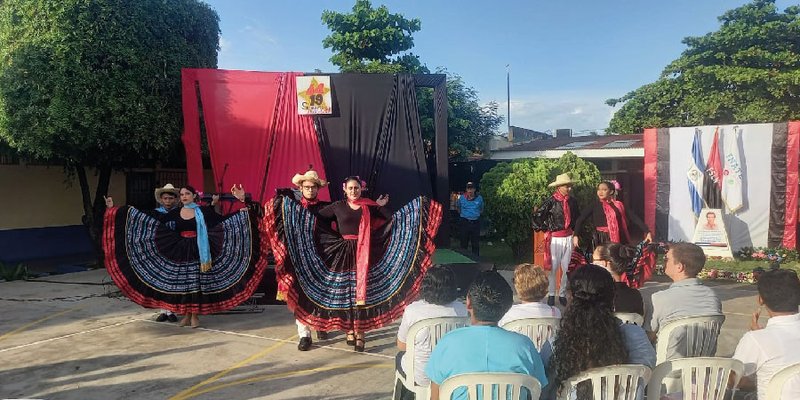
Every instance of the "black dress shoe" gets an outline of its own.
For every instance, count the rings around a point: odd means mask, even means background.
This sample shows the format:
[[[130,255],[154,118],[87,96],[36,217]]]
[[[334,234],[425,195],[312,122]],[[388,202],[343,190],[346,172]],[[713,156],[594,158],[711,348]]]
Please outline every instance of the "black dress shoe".
[[[299,342],[298,345],[298,350],[303,351],[307,351],[311,348],[312,342],[312,341],[311,337],[302,337]]]
[[[555,296],[548,296],[547,303],[550,306],[554,306],[555,304]]]
[[[317,335],[318,340],[327,340],[329,337],[327,332],[323,331],[317,331],[316,335]]]
[[[559,303],[563,306],[567,306],[567,298],[565,297],[559,297]]]
[[[178,320],[177,316],[173,313],[174,314],[168,314],[167,317],[168,321],[173,323],[178,321]]]
[[[167,321],[168,317],[167,314],[163,313],[162,313],[158,315],[158,317],[154,320],[157,322],[163,322]]]

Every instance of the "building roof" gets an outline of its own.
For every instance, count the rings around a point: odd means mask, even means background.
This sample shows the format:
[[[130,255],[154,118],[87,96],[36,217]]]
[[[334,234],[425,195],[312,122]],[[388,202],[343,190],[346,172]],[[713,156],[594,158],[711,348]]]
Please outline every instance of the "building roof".
[[[492,159],[510,159],[532,157],[557,158],[569,151],[582,158],[640,158],[644,157],[643,134],[634,134],[630,135],[613,135],[554,138],[538,140],[493,151]]]

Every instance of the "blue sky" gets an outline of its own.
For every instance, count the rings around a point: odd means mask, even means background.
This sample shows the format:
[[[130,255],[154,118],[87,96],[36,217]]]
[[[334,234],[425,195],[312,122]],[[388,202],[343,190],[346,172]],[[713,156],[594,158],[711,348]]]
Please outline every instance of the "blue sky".
[[[717,16],[748,1],[742,0],[531,0],[507,1],[373,0],[373,6],[384,4],[393,12],[420,19],[423,29],[414,35],[414,51],[429,68],[443,67],[462,76],[465,82],[477,90],[482,103],[497,101],[502,113],[506,115],[506,63],[511,65],[511,121],[513,125],[542,131],[569,128],[579,131],[605,128],[615,109],[604,105],[604,99],[619,96],[656,79],[663,68],[685,49],[681,41],[685,36],[699,36],[718,28]],[[317,68],[329,73],[337,70],[329,61],[331,50],[322,48],[322,39],[330,33],[320,18],[323,10],[348,11],[355,1],[333,0],[302,1],[290,0],[205,0],[219,13],[222,33],[218,68],[269,71],[312,71]],[[776,3],[781,10],[796,2],[780,0]]]

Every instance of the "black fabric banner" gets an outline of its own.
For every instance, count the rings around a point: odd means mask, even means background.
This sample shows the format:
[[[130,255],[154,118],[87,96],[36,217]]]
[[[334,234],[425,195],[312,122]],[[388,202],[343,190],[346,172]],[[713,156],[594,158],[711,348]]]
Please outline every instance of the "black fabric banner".
[[[657,132],[657,176],[655,230],[655,239],[659,241],[667,241],[669,234],[668,230],[669,226],[669,212],[670,206],[669,202],[670,188],[670,143],[669,128],[659,128]]]
[[[420,195],[432,198],[432,185],[426,162],[418,112],[414,77],[409,75],[366,74],[331,74],[333,104],[333,114],[329,116],[317,116],[315,121],[327,177],[331,183],[330,193],[333,200],[343,199],[342,182],[347,176],[357,175],[367,182],[368,191],[363,196],[375,199],[384,193],[390,196],[389,208],[395,210]]]
[[[773,133],[771,157],[771,187],[769,220],[768,237],[768,247],[782,247],[785,226],[786,204],[787,161],[788,123],[775,123],[773,126]]]

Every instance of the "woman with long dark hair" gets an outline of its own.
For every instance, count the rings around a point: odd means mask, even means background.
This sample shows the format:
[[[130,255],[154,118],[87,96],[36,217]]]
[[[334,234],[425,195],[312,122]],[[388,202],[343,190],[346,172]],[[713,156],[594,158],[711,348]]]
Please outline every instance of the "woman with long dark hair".
[[[286,294],[287,304],[298,319],[320,331],[343,330],[347,332],[347,343],[357,351],[365,351],[364,332],[384,326],[400,317],[407,303],[417,292],[425,272],[430,266],[435,245],[433,241],[441,221],[441,205],[424,197],[416,198],[392,214],[387,207],[389,196],[380,196],[375,201],[362,196],[367,184],[357,176],[350,176],[341,184],[345,199],[333,203],[317,212],[319,217],[336,223],[338,233],[325,224],[318,224],[315,216],[290,197],[279,196],[267,203],[265,223],[276,264],[290,266],[297,278]]]
[[[553,386],[548,391],[561,391],[566,380],[588,369],[617,364],[643,364],[652,368],[655,364],[655,351],[641,327],[635,325],[623,324],[614,315],[615,284],[611,276],[604,268],[594,265],[587,265],[578,269],[569,282],[568,297],[568,305],[562,316],[560,329],[554,342],[554,351],[550,363]],[[577,399],[591,398],[590,384],[578,386]]]
[[[606,269],[611,275],[615,283],[615,287],[616,293],[614,303],[614,308],[615,312],[635,313],[644,316],[644,305],[641,293],[635,288],[629,286],[626,282],[629,274],[632,274],[635,269],[637,252],[636,248],[629,246],[616,243],[607,243],[596,246],[593,256],[593,263]]]
[[[106,267],[115,283],[128,298],[144,307],[166,309],[185,316],[179,325],[195,328],[200,325],[199,315],[223,311],[234,307],[251,297],[260,282],[266,266],[266,258],[260,245],[258,207],[246,208],[225,217],[219,215],[212,207],[197,205],[198,193],[191,185],[180,188],[179,196],[182,205],[164,213],[144,211],[128,206],[114,207],[110,197],[106,200],[107,208],[104,219],[103,243]],[[245,202],[244,189],[234,186],[232,192],[240,201]]]

